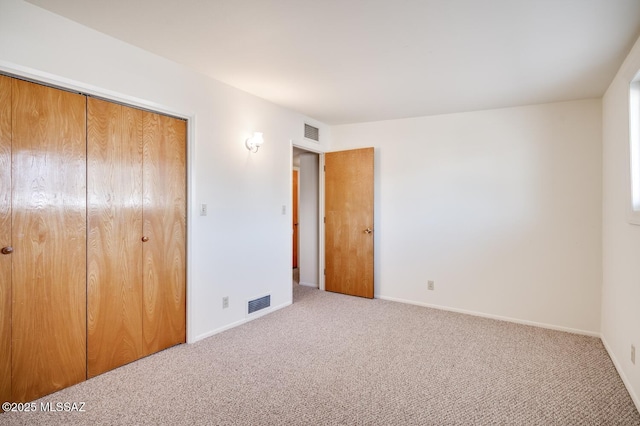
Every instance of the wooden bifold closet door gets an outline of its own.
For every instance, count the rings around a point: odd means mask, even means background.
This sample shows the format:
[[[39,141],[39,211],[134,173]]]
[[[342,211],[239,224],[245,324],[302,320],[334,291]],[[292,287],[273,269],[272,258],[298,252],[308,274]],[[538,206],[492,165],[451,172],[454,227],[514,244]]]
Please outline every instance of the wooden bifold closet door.
[[[0,402],[11,401],[11,315],[12,311],[11,290],[11,255],[8,251],[12,249],[11,240],[11,79],[0,74],[0,246],[3,251],[0,255]]]
[[[19,80],[12,79],[11,86],[11,241],[12,253],[6,256],[11,258],[11,292],[12,296],[11,319],[11,353],[12,401],[28,401],[82,381],[86,378],[86,149],[86,96]]]
[[[87,124],[87,164],[88,200],[87,217],[88,225],[87,268],[88,310],[87,335],[88,377],[92,377],[142,357],[142,129],[142,111],[89,97]]]
[[[0,75],[0,401],[24,402],[33,400],[186,340],[186,121]]]
[[[143,118],[143,237],[146,241],[143,246],[143,348],[145,355],[150,354],[186,341],[186,121],[145,111]]]
[[[185,321],[186,157],[186,123],[181,120],[89,97],[88,104],[87,140],[88,148],[88,253],[88,377],[92,377],[147,355],[185,341],[186,333]]]
[[[85,148],[85,97],[80,95],[0,75],[0,401],[28,401],[82,381],[86,376],[86,289],[84,264],[86,237],[85,214],[86,199],[85,176],[86,153]]]

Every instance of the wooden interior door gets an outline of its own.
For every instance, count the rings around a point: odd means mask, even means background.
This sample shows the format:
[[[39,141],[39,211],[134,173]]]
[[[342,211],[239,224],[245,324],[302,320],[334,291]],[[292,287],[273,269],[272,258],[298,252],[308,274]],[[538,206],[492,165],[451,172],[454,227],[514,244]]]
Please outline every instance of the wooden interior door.
[[[81,95],[15,79],[12,82],[12,270],[12,401],[29,401],[86,379],[86,97]]]
[[[130,362],[142,357],[142,203],[142,137],[143,111],[101,100],[89,98],[87,108],[87,186],[88,190],[87,299],[88,320],[87,329],[87,374],[89,378]]]
[[[0,247],[2,251],[0,255],[0,402],[11,401],[11,278],[11,212],[11,78],[0,75]]]
[[[293,255],[292,264],[293,268],[298,268],[298,252],[299,248],[298,244],[299,240],[298,226],[299,222],[298,214],[299,196],[299,170],[293,170],[292,195],[292,217],[293,239],[292,237]]]
[[[373,208],[374,182],[374,148],[364,148],[354,150],[325,153],[325,264],[326,268],[325,289],[329,291],[369,298],[374,296]]]
[[[149,354],[186,341],[185,299],[186,275],[185,254],[186,232],[186,122],[182,120],[144,111],[143,120],[143,237],[144,241],[143,248],[143,349],[145,354]]]

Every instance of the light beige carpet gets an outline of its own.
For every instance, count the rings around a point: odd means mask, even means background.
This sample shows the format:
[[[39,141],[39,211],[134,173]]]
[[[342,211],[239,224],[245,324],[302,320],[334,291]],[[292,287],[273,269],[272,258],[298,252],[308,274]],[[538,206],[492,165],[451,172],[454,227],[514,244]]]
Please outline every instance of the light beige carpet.
[[[0,415],[0,424],[47,425],[142,425],[567,425],[640,425],[639,415],[599,339],[390,302],[349,297],[294,285],[294,305],[197,343],[175,347],[41,399],[35,402],[85,402],[85,413],[7,413]]]

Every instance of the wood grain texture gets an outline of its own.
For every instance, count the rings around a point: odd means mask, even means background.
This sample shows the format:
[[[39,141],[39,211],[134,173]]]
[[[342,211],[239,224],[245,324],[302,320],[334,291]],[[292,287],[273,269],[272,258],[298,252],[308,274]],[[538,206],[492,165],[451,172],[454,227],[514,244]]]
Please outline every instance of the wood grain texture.
[[[374,148],[364,148],[325,154],[325,215],[326,219],[325,232],[325,258],[326,266],[325,289],[329,291],[370,298],[374,296],[373,263],[374,259],[373,242],[373,233],[365,233],[366,228],[373,230],[374,174]]]
[[[11,78],[0,75],[0,248],[11,246],[11,82]],[[11,401],[11,271],[12,255],[0,255],[0,402]]]
[[[186,231],[186,121],[144,111],[143,124],[144,155],[143,176],[143,234],[150,239],[143,244],[143,267],[144,271],[143,290],[143,338],[145,354],[149,354],[186,341],[185,303],[186,299],[186,261],[185,257]]]
[[[88,228],[87,261],[87,377],[92,377],[142,357],[142,206],[142,111],[101,100],[89,98],[87,124],[87,214]]]
[[[292,262],[293,268],[298,268],[298,245],[299,237],[298,228],[299,230],[298,221],[298,215],[299,199],[298,195],[299,187],[299,170],[293,170],[292,179],[292,206],[293,204],[292,213],[293,241],[292,240],[293,250],[293,257]]]
[[[17,401],[29,401],[86,379],[86,112],[86,98],[80,95],[14,79],[12,85],[12,178],[13,182],[12,203],[13,282],[12,339],[12,400]]]

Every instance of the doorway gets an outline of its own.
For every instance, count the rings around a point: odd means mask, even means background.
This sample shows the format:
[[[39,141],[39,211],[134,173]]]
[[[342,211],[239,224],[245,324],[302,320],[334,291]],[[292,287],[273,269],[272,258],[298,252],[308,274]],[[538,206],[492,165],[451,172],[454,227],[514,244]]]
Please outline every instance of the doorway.
[[[317,288],[320,288],[319,271],[319,193],[319,154],[293,146],[292,177],[292,252],[293,280],[301,285]]]
[[[303,201],[307,195],[310,202],[313,220],[307,220],[302,207],[298,205],[298,254],[297,259],[299,268],[294,269],[294,282],[308,286],[350,295],[370,298],[374,297],[373,271],[374,267],[373,246],[373,224],[374,151],[372,147],[328,152],[291,140],[292,165],[290,171],[295,167],[299,174],[298,187],[298,200]],[[334,197],[336,188],[342,188],[338,193],[342,193],[345,197],[339,198],[342,202],[332,204],[330,215],[333,222],[332,227],[327,227],[330,221],[326,217],[326,197],[330,192]],[[346,265],[346,269],[342,268],[336,270],[350,272],[346,274],[333,274],[329,290],[326,275],[332,267]],[[303,229],[311,230],[310,237],[314,244],[307,244]],[[363,198],[369,200],[363,204],[356,203],[358,207],[353,212],[354,200]],[[331,169],[332,179],[327,183],[327,166]],[[313,180],[313,185],[305,186],[305,176]],[[355,237],[344,241],[339,237],[344,234]],[[327,251],[327,239],[331,240],[331,250]],[[305,260],[309,260],[312,268],[305,268]],[[333,159],[328,166],[328,158]],[[312,188],[311,192],[304,187]],[[337,217],[339,222],[333,223]],[[307,256],[307,248],[311,256]]]

